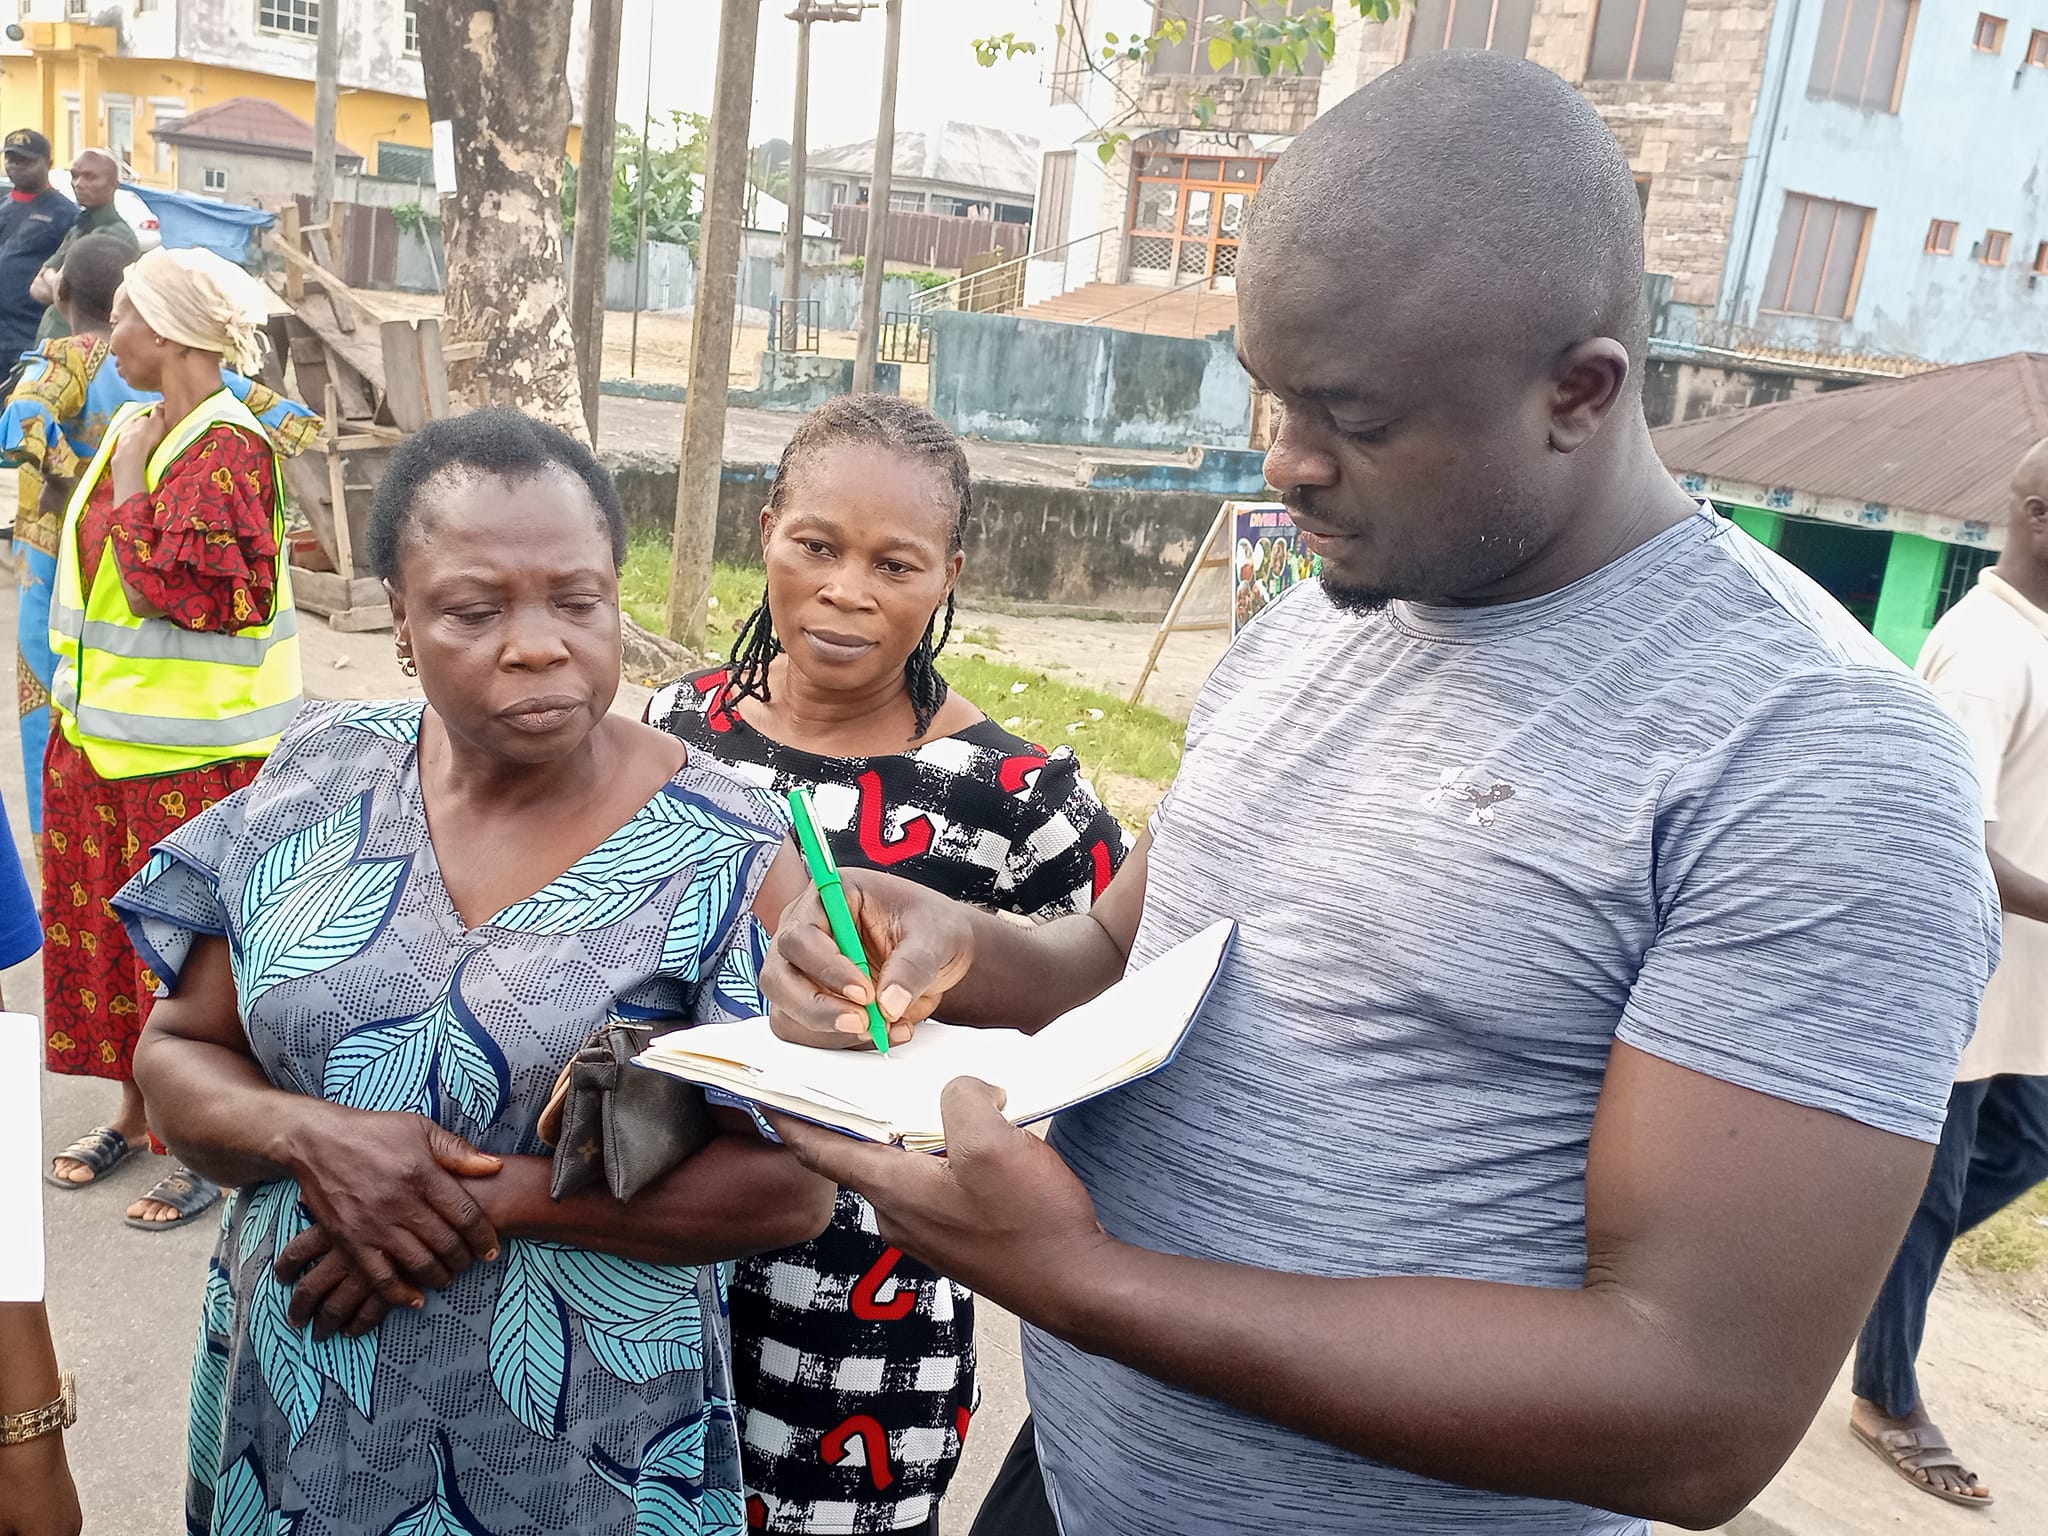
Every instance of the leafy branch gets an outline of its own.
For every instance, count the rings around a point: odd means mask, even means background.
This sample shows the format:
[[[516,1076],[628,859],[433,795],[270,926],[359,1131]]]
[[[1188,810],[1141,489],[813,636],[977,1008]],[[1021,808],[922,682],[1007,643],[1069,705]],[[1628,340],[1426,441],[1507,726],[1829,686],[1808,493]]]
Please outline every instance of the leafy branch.
[[[1207,18],[1196,40],[1212,73],[1253,71],[1260,77],[1306,74],[1312,57],[1327,61],[1335,54],[1336,26],[1334,6],[1319,6],[1279,17]],[[1063,19],[1054,29],[1061,45],[1072,32],[1076,46],[1060,50],[1110,85],[1120,103],[1115,119],[1125,121],[1139,110],[1139,100],[1123,83],[1129,65],[1142,69],[1163,50],[1187,43],[1191,24],[1182,16],[1159,16],[1157,28],[1146,34],[1103,33],[1100,42],[1091,44],[1082,30],[1077,0],[1062,0]],[[973,46],[978,63],[984,68],[1040,52],[1038,43],[1011,32],[975,39]],[[1098,124],[1089,139],[1096,143],[1098,156],[1107,165],[1133,135],[1113,125]],[[1398,14],[1400,0],[1345,0],[1364,19],[1384,24]],[[1189,103],[1198,126],[1207,128],[1213,120],[1217,102],[1209,91],[1193,91]]]

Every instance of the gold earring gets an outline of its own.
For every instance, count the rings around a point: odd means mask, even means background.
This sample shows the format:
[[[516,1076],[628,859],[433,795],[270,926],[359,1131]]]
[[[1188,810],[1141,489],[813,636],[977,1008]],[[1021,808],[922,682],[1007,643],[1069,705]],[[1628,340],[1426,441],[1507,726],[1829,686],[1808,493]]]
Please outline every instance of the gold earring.
[[[418,665],[409,647],[401,644],[396,647],[399,669],[404,676],[410,679],[416,679],[418,675]]]

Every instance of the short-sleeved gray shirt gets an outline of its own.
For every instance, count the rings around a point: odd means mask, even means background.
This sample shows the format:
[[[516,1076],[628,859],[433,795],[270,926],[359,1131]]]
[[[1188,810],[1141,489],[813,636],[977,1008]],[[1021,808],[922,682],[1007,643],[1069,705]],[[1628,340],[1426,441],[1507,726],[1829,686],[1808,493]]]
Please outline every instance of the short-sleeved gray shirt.
[[[1595,1104],[1615,1039],[1684,1067],[1922,1141],[1937,1140],[1952,1075],[1998,949],[1975,772],[1962,737],[1926,691],[1810,580],[1705,510],[1570,588],[1518,605],[1456,610],[1398,604],[1371,616],[1340,613],[1313,582],[1261,617],[1226,657],[1197,705],[1181,775],[1157,816],[1137,964],[1223,915],[1244,926],[1211,1002],[1170,1069],[1060,1118],[1052,1139],[1089,1187],[1109,1233],[1156,1250],[1328,1276],[1431,1275],[1572,1288],[1584,1277],[1584,1167]],[[1067,1536],[1307,1536],[1638,1533],[1642,1522],[1574,1505],[1477,1492],[1386,1467],[1163,1384],[1027,1329],[1028,1380],[1044,1461]]]

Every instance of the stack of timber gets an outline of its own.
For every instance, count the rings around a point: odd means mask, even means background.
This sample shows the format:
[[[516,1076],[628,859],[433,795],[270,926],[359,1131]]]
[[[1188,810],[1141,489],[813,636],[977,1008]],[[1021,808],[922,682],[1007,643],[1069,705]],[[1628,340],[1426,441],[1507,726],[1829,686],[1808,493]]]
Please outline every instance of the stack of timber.
[[[383,588],[368,568],[366,535],[370,504],[394,448],[428,421],[450,413],[446,366],[460,350],[442,343],[439,319],[385,319],[370,300],[336,277],[331,251],[334,231],[325,226],[304,226],[290,205],[265,247],[281,264],[271,281],[289,309],[271,319],[272,359],[267,383],[320,412],[326,423],[317,446],[284,464],[291,497],[311,525],[320,556],[294,552],[292,576],[298,606],[326,617],[333,628],[349,631],[389,629],[392,621]]]

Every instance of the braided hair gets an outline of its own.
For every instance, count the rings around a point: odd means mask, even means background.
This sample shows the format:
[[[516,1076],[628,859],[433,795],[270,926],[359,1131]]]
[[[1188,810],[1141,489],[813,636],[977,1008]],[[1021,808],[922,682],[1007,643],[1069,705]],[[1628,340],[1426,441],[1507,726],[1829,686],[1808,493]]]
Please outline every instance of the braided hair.
[[[943,476],[954,511],[948,538],[949,555],[963,551],[966,521],[972,510],[971,476],[963,447],[949,428],[931,412],[897,395],[870,393],[834,397],[800,424],[781,456],[767,502],[771,518],[782,511],[797,472],[818,450],[842,444],[882,447],[919,460]],[[905,663],[905,680],[915,714],[915,736],[923,737],[948,696],[948,685],[935,664],[948,639],[955,619],[955,599],[950,592],[943,608],[935,611],[920,641]],[[727,707],[746,697],[770,703],[768,664],[782,651],[765,595],[737,633],[729,669]]]

